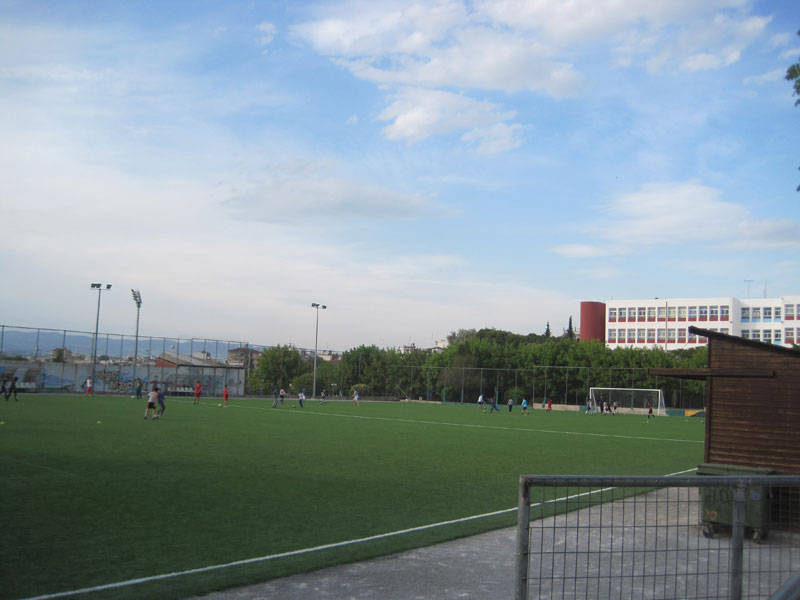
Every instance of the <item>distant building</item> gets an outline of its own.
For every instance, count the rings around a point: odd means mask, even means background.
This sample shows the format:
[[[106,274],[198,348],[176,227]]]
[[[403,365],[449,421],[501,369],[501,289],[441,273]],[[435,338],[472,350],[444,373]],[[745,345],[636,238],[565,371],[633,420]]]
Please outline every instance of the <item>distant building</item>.
[[[156,367],[174,368],[179,367],[228,367],[232,366],[217,361],[209,358],[204,358],[199,356],[182,354],[182,356],[173,352],[164,352],[156,358]]]
[[[695,347],[708,343],[706,338],[688,331],[691,325],[715,332],[787,347],[800,342],[800,295],[775,298],[743,299],[732,297],[694,298],[660,298],[641,300],[613,300],[605,303],[581,302],[581,339],[602,339],[608,348],[627,347],[652,348],[658,346],[671,350]]]
[[[258,358],[260,355],[260,351],[245,346],[241,346],[228,351],[228,355],[225,363],[232,366],[246,367],[250,369],[255,368]]]

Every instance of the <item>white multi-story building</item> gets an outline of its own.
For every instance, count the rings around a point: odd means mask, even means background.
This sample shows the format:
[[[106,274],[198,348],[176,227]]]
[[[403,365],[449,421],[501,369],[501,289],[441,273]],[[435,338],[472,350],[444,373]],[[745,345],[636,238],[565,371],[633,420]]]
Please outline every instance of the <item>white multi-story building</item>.
[[[688,330],[691,325],[702,328],[748,339],[790,347],[794,344],[800,344],[800,296],[788,296],[777,298],[742,299],[731,297],[701,298],[659,298],[644,300],[612,300],[605,303],[605,341],[608,348],[627,347],[647,347],[662,346],[669,350],[694,347],[706,343],[706,339],[692,334]]]

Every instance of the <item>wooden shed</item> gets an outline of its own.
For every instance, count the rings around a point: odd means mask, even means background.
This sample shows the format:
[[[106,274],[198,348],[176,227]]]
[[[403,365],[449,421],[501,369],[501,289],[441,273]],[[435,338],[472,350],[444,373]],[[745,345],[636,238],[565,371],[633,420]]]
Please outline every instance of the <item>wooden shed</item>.
[[[706,411],[705,462],[756,467],[767,467],[779,474],[800,474],[800,351],[771,344],[741,338],[690,326],[689,332],[708,338],[708,367],[704,369],[649,369],[651,375],[706,379]]]

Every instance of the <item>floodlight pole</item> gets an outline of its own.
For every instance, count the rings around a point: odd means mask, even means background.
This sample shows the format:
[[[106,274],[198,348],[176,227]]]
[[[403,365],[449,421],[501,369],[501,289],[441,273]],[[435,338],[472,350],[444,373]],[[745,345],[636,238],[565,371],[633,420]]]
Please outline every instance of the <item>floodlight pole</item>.
[[[316,398],[316,374],[317,358],[318,336],[318,332],[319,312],[320,308],[325,309],[327,308],[326,305],[322,305],[318,303],[312,303],[311,306],[316,309],[315,343],[314,354],[313,371],[312,394],[312,398]]]
[[[131,289],[133,299],[137,308],[136,326],[135,343],[135,348],[133,368],[132,382],[135,388],[136,382],[136,373],[138,357],[138,348],[139,326],[140,309],[142,302],[141,293],[137,290]]]
[[[96,289],[98,293],[98,297],[96,319],[96,324],[93,343],[92,364],[92,382],[94,386],[96,378],[97,351],[99,326],[99,320],[101,297],[102,291],[109,291],[113,285],[109,284],[105,284],[105,288],[101,283],[90,283],[90,289]]]

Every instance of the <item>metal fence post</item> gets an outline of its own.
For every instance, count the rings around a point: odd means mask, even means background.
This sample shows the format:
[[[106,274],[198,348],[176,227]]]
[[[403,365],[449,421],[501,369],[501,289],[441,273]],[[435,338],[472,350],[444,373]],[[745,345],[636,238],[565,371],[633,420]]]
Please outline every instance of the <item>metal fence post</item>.
[[[742,596],[743,539],[744,539],[744,523],[745,509],[746,487],[744,483],[738,483],[733,489],[733,498],[731,526],[730,571],[730,598],[733,600],[741,600]]]
[[[530,487],[524,475],[521,475],[519,481],[519,495],[517,539],[515,594],[515,600],[527,600],[528,594],[529,556],[529,536],[530,514]]]

